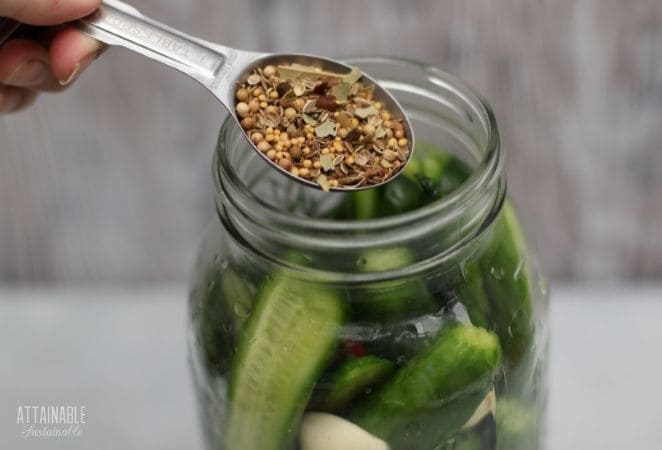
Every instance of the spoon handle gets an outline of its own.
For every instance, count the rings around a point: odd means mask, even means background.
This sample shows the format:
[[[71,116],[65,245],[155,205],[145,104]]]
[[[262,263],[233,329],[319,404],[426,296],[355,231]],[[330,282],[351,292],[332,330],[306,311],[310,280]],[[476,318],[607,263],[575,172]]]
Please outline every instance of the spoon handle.
[[[80,30],[105,44],[122,46],[187,74],[209,88],[213,88],[214,81],[226,65],[227,57],[234,50],[221,51],[225,48],[215,45],[212,49],[210,44],[144,16],[133,7],[117,0],[105,0],[98,10],[91,15],[76,22]]]

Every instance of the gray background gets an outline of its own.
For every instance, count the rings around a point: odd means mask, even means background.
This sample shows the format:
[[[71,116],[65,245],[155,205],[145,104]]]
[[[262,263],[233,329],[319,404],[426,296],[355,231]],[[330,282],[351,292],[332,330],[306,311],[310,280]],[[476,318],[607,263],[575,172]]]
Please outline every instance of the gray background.
[[[509,186],[550,277],[570,281],[653,278],[662,274],[662,4],[657,0],[595,0],[411,1],[323,0],[316,1],[134,0],[145,13],[207,39],[246,49],[312,52],[326,54],[388,54],[430,62],[470,82],[491,102],[499,118],[508,159]],[[207,219],[213,214],[210,161],[217,130],[223,115],[216,102],[192,81],[123,50],[111,50],[66,94],[43,97],[35,108],[15,116],[0,118],[0,283],[145,283],[186,278]]]

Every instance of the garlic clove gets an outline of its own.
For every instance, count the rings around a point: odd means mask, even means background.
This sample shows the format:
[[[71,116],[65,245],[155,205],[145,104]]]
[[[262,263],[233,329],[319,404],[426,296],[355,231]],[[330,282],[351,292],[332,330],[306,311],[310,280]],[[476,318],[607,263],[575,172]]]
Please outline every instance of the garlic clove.
[[[301,446],[302,450],[390,450],[387,443],[364,430],[351,422],[334,415],[323,413],[308,413],[303,418],[300,435]]]

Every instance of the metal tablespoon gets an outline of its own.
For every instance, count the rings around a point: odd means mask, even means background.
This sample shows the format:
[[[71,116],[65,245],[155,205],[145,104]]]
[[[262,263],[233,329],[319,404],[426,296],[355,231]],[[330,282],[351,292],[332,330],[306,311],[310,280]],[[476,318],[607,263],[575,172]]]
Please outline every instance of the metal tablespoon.
[[[281,65],[298,64],[317,67],[323,70],[338,73],[350,72],[351,67],[329,59],[308,55],[259,53],[239,50],[206,41],[186,34],[142,15],[137,9],[118,0],[105,0],[99,9],[89,16],[76,21],[76,25],[85,33],[98,40],[109,45],[122,46],[176,69],[196,80],[209,90],[226,108],[238,124],[240,120],[235,113],[234,99],[236,84],[246,80],[254,68],[270,65]],[[375,85],[374,98],[380,101],[391,111],[393,116],[403,119],[402,123],[406,134],[409,138],[409,154],[407,162],[411,158],[414,140],[411,125],[405,113],[394,97],[367,75],[363,74],[364,78]],[[241,126],[247,140],[258,154],[275,168],[299,182],[315,188],[321,188],[317,183],[295,176],[272,161],[253,144]],[[376,187],[379,183],[368,186],[356,187],[334,186],[330,190],[345,191]],[[15,28],[15,24],[5,22],[4,28],[10,31]],[[385,180],[380,184],[390,181],[392,177]]]

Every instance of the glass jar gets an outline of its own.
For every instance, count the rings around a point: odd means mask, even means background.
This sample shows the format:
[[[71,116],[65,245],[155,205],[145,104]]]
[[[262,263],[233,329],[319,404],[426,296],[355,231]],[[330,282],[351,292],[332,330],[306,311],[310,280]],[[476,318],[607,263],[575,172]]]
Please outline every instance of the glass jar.
[[[508,199],[497,125],[490,106],[461,81],[433,67],[406,61],[375,58],[349,61],[375,77],[397,97],[413,122],[417,142],[413,159],[403,174],[383,187],[355,193],[325,193],[296,184],[268,166],[246,143],[234,121],[226,120],[221,129],[214,164],[217,215],[203,240],[190,295],[190,356],[205,434],[210,449],[240,450],[465,449],[539,449],[544,408],[546,339],[546,288],[524,238],[516,214]]]

